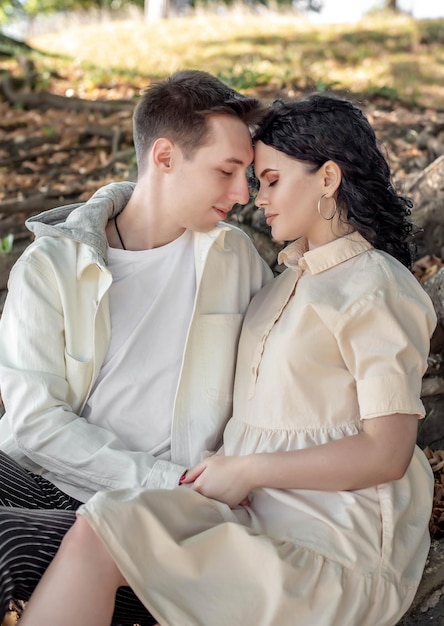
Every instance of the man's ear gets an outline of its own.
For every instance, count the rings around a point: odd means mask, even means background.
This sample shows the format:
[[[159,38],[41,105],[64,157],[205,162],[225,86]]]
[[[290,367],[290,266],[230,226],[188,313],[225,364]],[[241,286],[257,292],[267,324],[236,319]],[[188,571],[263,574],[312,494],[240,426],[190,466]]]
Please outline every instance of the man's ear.
[[[336,162],[330,160],[323,164],[321,169],[323,178],[324,190],[325,194],[329,196],[333,196],[339,187],[342,179],[342,173],[341,169]]]
[[[172,155],[174,148],[174,143],[170,139],[164,138],[158,138],[154,143],[152,149],[152,161],[155,166],[162,170],[167,171],[171,168],[172,162]]]

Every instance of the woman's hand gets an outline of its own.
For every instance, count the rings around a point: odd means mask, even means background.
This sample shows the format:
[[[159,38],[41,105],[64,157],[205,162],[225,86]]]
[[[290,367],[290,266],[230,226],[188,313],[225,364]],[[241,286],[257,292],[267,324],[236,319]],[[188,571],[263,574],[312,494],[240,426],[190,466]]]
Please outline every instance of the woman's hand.
[[[249,478],[249,469],[253,455],[236,457],[230,456],[213,455],[208,457],[187,472],[181,483],[208,497],[222,502],[233,508],[240,505],[244,506],[249,504],[248,495],[252,488]]]

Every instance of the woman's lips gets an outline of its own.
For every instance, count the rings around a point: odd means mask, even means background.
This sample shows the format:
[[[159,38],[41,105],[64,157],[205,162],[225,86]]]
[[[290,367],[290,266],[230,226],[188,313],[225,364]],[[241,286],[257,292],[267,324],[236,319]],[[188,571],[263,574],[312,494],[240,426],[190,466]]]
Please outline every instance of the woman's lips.
[[[278,214],[265,214],[266,221],[267,225],[271,225],[272,222],[277,215]]]

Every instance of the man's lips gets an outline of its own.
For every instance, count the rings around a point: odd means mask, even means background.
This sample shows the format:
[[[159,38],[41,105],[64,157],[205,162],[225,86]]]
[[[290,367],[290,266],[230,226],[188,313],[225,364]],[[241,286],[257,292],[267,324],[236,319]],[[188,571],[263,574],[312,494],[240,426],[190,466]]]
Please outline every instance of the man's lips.
[[[227,216],[230,210],[231,209],[225,209],[218,207],[214,206],[213,209],[218,215],[220,218],[221,219],[226,219]]]

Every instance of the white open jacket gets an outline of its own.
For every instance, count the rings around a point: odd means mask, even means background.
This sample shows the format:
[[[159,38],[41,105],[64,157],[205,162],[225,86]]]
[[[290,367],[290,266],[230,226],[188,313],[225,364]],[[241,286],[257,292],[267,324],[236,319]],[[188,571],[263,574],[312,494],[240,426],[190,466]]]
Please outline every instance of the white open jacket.
[[[234,372],[237,343],[244,314],[251,298],[272,276],[271,271],[258,254],[247,235],[237,228],[222,223],[208,233],[194,233],[197,291],[176,394],[172,426],[171,461],[157,460],[145,452],[126,450],[116,435],[79,417],[105,357],[110,339],[108,291],[113,279],[106,265],[107,249],[105,230],[107,222],[126,205],[134,188],[134,183],[112,183],[101,189],[85,204],[60,207],[31,218],[27,224],[37,237],[11,270],[8,296],[0,323],[0,388],[6,411],[0,422],[0,448],[29,470],[42,475],[74,498],[85,501],[97,491],[139,486],[173,488],[183,470],[200,460],[202,452],[218,448],[225,423],[231,415]]]

